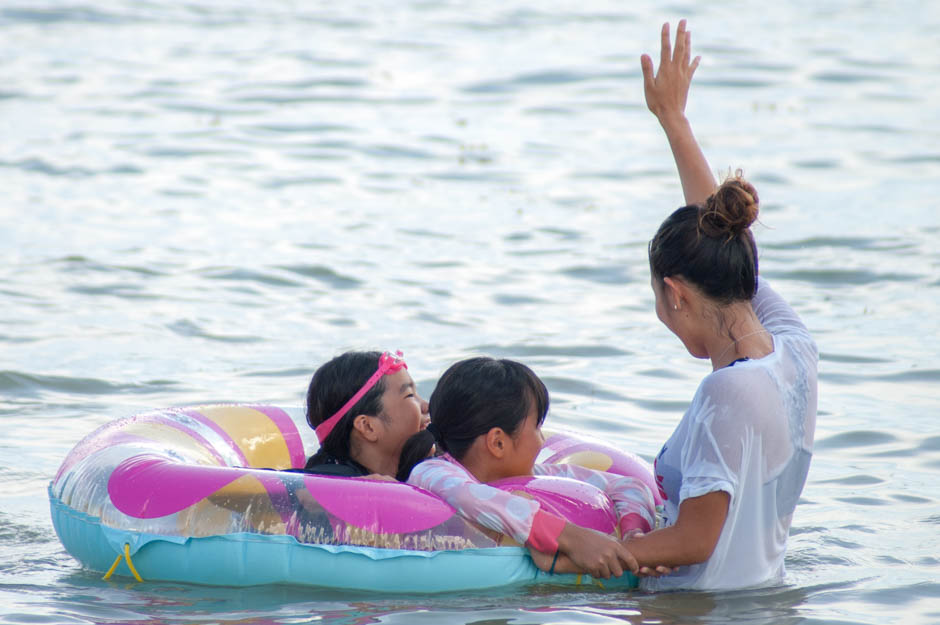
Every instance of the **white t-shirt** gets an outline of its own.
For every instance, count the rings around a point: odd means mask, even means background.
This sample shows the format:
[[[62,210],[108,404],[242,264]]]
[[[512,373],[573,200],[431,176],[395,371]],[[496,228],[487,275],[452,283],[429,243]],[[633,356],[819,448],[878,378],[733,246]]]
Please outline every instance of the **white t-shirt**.
[[[683,567],[669,576],[642,579],[642,587],[653,591],[678,588],[720,590],[779,582],[784,576],[784,557],[792,515],[806,479],[812,452],[817,406],[817,346],[795,312],[762,279],[752,303],[759,320],[772,335],[774,351],[761,359],[741,361],[713,372],[703,379],[689,408],[656,459],[655,471],[664,499],[664,526],[674,524],[681,501],[721,490],[731,495],[727,517],[712,555],[703,563]]]

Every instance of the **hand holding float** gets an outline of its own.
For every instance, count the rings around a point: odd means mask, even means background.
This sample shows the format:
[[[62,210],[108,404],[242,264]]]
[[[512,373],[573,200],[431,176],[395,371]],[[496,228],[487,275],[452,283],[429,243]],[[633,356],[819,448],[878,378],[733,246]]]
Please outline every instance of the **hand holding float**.
[[[569,558],[573,571],[556,568],[556,572],[588,572],[592,577],[604,579],[622,576],[625,569],[636,575],[639,569],[636,559],[624,545],[612,537],[593,530],[580,527],[568,522],[558,539],[559,550]]]

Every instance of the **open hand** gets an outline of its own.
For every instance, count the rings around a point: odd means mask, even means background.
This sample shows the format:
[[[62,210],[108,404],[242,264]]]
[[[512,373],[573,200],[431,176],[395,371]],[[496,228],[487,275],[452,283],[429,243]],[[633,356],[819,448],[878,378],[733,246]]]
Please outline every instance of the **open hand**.
[[[696,56],[690,63],[691,47],[691,32],[686,30],[686,20],[679,20],[674,51],[671,46],[669,23],[665,23],[662,28],[660,66],[654,75],[651,56],[645,54],[641,56],[641,66],[643,74],[645,96],[648,108],[662,123],[671,116],[684,114],[685,107],[692,77],[702,57]]]

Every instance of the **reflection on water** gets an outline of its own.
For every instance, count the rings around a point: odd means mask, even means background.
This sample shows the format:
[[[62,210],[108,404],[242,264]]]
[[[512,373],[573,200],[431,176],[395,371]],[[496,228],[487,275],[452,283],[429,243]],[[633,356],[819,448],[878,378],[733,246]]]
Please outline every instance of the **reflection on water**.
[[[3,622],[172,623],[595,623],[928,623],[937,621],[938,431],[940,217],[934,206],[940,172],[940,48],[935,37],[940,15],[933,3],[780,4],[743,1],[681,8],[617,2],[477,2],[256,3],[239,0],[168,2],[13,0],[0,8],[3,127],[0,292],[0,616]],[[762,271],[803,315],[821,347],[817,453],[793,525],[785,587],[729,593],[616,594],[545,589],[442,597],[340,596],[288,587],[231,589],[103,582],[76,567],[52,532],[44,488],[71,446],[99,424],[146,409],[205,402],[256,401],[297,406],[314,366],[348,348],[402,348],[423,395],[454,359],[481,353],[523,360],[545,378],[553,396],[549,426],[583,429],[648,458],[657,454],[705,371],[654,318],[645,244],[666,212],[682,200],[667,146],[643,102],[637,57],[658,45],[658,24],[687,14],[702,61],[688,114],[715,169],[744,168],[765,200],[758,235]]]
[[[491,591],[476,594],[379,598],[358,594],[285,586],[271,586],[240,589],[146,583],[140,584],[105,582],[90,574],[76,573],[61,577],[59,589],[44,594],[43,600],[60,615],[87,622],[104,623],[137,622],[145,615],[146,622],[183,623],[201,614],[215,621],[260,624],[291,623],[313,621],[335,624],[464,622],[469,623],[512,623],[519,619],[544,623],[594,622],[599,618],[606,622],[648,623],[659,622],[666,624],[723,622],[733,616],[744,622],[787,622],[815,589],[780,589],[719,594],[697,593],[666,593],[655,595],[560,591],[549,588],[509,592]]]
[[[60,588],[44,594],[43,601],[54,613],[69,620],[98,623],[146,622],[175,624],[206,620],[214,622],[266,625],[309,622],[349,625],[377,623],[410,624],[457,622],[470,624],[532,622],[547,624],[581,622],[681,625],[720,623],[806,623],[805,605],[809,602],[820,604],[867,599],[877,612],[898,603],[913,605],[940,597],[940,585],[922,584],[893,592],[864,590],[864,583],[836,583],[720,593],[613,594],[600,592],[574,593],[549,589],[457,595],[380,598],[285,586],[272,586],[243,589],[198,587],[166,584],[109,584],[85,573],[63,576]],[[865,622],[865,609],[858,607],[842,614]],[[849,622],[837,619],[822,619],[818,622]]]

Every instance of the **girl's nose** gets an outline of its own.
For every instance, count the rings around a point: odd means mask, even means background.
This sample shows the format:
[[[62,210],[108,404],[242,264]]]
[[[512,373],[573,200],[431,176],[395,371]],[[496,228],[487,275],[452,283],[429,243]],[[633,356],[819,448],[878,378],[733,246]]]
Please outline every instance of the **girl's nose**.
[[[424,416],[429,414],[429,404],[426,400],[422,399],[421,400],[421,412]]]

